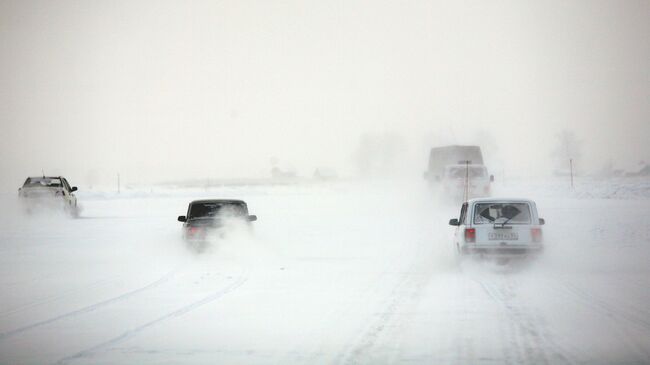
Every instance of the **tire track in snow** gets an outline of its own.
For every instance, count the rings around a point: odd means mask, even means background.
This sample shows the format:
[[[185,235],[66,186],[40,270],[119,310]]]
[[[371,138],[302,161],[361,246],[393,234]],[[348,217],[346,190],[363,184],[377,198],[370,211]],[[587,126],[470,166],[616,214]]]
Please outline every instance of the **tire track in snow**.
[[[483,281],[472,278],[478,284],[492,301],[504,308],[504,316],[508,319],[507,328],[503,329],[509,343],[505,348],[506,362],[538,364],[577,363],[573,355],[554,341],[544,327],[540,325],[544,318],[538,313],[532,312],[526,306],[516,303],[512,299],[516,298],[516,293],[511,283],[501,283],[505,285]]]
[[[233,282],[224,287],[197,301],[191,303],[159,317],[128,330],[117,336],[98,344],[80,351],[72,355],[66,356],[54,363],[56,365],[61,365],[69,363],[71,361],[89,356],[96,352],[107,348],[129,339],[154,326],[173,318],[179,317],[200,307],[217,300],[240,287],[249,280],[250,271],[248,269]]]
[[[646,334],[650,332],[650,322],[645,318],[640,317],[629,311],[620,310],[598,297],[580,288],[573,284],[565,282],[566,291],[572,298],[576,298],[585,305],[595,310],[602,315],[608,318],[615,320],[617,330],[624,336],[628,337],[628,343],[636,348],[641,355],[645,358],[642,362],[650,361],[650,351],[642,344],[638,343],[638,337],[629,334],[629,330],[620,326],[622,320],[646,332]]]
[[[278,363],[298,363],[303,364],[326,363],[336,363],[336,361],[327,360],[323,358],[329,354],[323,347],[322,340],[320,345],[308,352],[304,352],[306,340],[318,336],[325,338],[328,336],[329,325],[328,327],[318,329],[311,331],[309,335],[303,336],[302,341],[294,346],[292,350],[287,353],[286,358]],[[373,293],[379,291],[384,280],[393,270],[389,269],[383,271],[365,285],[357,290],[360,293]],[[345,316],[348,311],[350,311],[350,307],[332,306],[329,311],[323,314],[323,318],[329,318],[329,320],[324,320],[324,323],[332,323]],[[338,358],[343,356],[344,351],[342,351]],[[349,345],[344,348],[349,349]],[[391,263],[395,266],[395,262]]]
[[[387,303],[380,307],[380,310],[374,314],[374,318],[370,319],[361,334],[356,340],[348,344],[334,360],[333,363],[340,364],[351,364],[364,363],[363,357],[371,353],[380,338],[387,330],[391,330],[393,326],[390,325],[392,321],[399,321],[399,310],[409,301],[417,299],[418,295],[426,285],[430,278],[430,274],[427,270],[423,269],[426,265],[426,260],[422,262],[421,258],[426,258],[426,255],[416,255],[416,259],[414,263],[405,268],[403,276],[391,290],[385,300]],[[394,272],[392,269],[388,272]]]
[[[643,317],[632,312],[619,309],[609,304],[602,299],[570,283],[565,283],[568,291],[579,298],[584,303],[592,308],[609,317],[613,317],[624,320],[646,331],[650,332],[650,319]]]
[[[47,319],[29,324],[6,332],[0,333],[0,341],[2,341],[19,334],[30,330],[56,322],[68,318],[92,312],[106,306],[126,299],[133,296],[152,289],[170,280],[178,270],[174,269],[156,280],[144,286],[122,294],[78,309]]]
[[[43,279],[53,277],[51,276],[57,272],[53,271],[46,274],[44,274],[38,275],[34,277],[26,279],[19,280],[14,282],[6,283],[2,285],[5,290],[8,289],[13,288],[17,286],[25,286],[32,283],[37,282]]]
[[[0,313],[0,318],[6,317],[11,315],[25,310],[31,308],[41,305],[56,301],[69,295],[76,292],[85,291],[93,288],[98,287],[117,280],[115,277],[95,281],[89,284],[77,288],[66,290],[62,292],[55,294],[43,297],[13,308],[5,310],[4,312]]]
[[[333,363],[338,364],[354,364],[359,363],[359,359],[373,347],[379,336],[385,329],[390,320],[394,317],[400,304],[403,299],[397,294],[403,288],[410,277],[406,276],[391,290],[389,297],[388,303],[382,307],[379,311],[374,313],[372,318],[367,322],[365,327],[361,332],[357,339],[345,346],[342,352],[338,355]]]

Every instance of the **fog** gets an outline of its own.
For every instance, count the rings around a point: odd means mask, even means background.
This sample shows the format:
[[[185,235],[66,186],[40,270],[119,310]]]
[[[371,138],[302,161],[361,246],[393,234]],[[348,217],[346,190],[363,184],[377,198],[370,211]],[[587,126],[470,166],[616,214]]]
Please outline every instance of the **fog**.
[[[0,332],[0,363],[21,364],[213,364],[504,364],[650,363],[650,143],[650,1],[503,1],[499,2],[375,1],[166,1],[102,2],[0,1]],[[483,224],[485,235],[507,229],[488,250],[541,249],[535,256],[466,257],[454,237],[482,229],[479,224],[451,227],[470,191],[474,196],[519,197],[534,200],[541,219],[512,225]],[[480,145],[486,168],[473,166],[476,176],[462,180],[435,175],[428,163],[430,148],[454,144]],[[222,226],[219,218],[190,223],[188,204],[196,199],[243,199]],[[15,194],[28,176],[63,176],[79,190],[38,182]],[[188,236],[194,228],[207,236]]]
[[[502,265],[489,260],[459,260],[453,247],[448,219],[458,215],[458,205],[440,199],[420,181],[331,182],[322,184],[237,186],[128,190],[121,192],[81,191],[77,194],[84,209],[77,220],[53,209],[26,214],[15,194],[1,194],[0,245],[0,361],[15,364],[48,363],[64,364],[95,363],[243,363],[247,364],[376,363],[567,363],[646,364],[650,346],[648,302],[650,246],[649,184],[634,180],[598,190],[602,182],[581,185],[572,192],[563,181],[512,181],[495,185],[495,195],[511,194],[536,199],[541,216],[546,218],[544,254],[534,259]],[[250,212],[260,217],[251,230],[237,228],[223,236],[210,237],[200,251],[183,240],[176,216],[185,213],[189,200],[207,197],[237,197],[247,200]]]
[[[650,5],[645,1],[501,2],[494,4],[476,1],[458,3],[438,2],[330,1],[321,3],[245,1],[148,2],[4,1],[0,3],[0,77],[1,185],[4,191],[14,190],[27,175],[63,174],[79,185],[113,184],[119,172],[124,183],[148,183],[189,179],[266,178],[274,165],[309,177],[317,167],[327,167],[346,177],[359,174],[356,155],[364,135],[396,134],[403,142],[400,174],[421,176],[428,148],[436,144],[490,142],[493,147],[487,159],[511,175],[546,176],[555,169],[551,155],[561,131],[571,131],[581,143],[581,169],[594,172],[609,163],[619,168],[634,169],[640,160],[650,161],[649,84],[648,76]]]

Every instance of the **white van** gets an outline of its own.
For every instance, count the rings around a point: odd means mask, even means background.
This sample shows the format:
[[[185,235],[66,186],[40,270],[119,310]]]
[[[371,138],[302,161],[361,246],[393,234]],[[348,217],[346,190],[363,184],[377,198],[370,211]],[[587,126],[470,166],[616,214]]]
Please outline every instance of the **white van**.
[[[468,187],[468,195],[466,199],[482,197],[487,197],[491,195],[491,184],[494,180],[493,176],[488,174],[486,166],[474,164],[458,164],[446,166],[441,180],[444,196],[455,197],[463,197],[464,195],[466,180]]]
[[[459,161],[469,161],[470,164],[483,165],[483,155],[479,146],[449,145],[431,148],[428,161],[427,170],[424,174],[425,179],[429,180],[429,182],[433,184],[438,182],[442,177],[445,166],[453,164],[462,163]]]
[[[539,218],[535,202],[527,199],[510,199],[481,198],[469,200],[462,205],[460,216],[449,221],[450,225],[455,226],[454,243],[459,253],[463,255],[510,257],[542,252],[543,246],[543,240],[542,227],[545,223],[544,219]]]

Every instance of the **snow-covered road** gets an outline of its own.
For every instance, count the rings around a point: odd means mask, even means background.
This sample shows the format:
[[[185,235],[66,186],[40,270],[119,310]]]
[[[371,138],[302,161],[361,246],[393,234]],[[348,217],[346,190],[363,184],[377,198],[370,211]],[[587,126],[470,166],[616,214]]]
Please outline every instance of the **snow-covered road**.
[[[422,184],[379,182],[286,186],[225,187],[206,190],[164,190],[128,191],[121,194],[79,191],[78,197],[83,210],[78,220],[50,214],[22,216],[16,196],[3,194],[0,239],[0,364],[176,364],[318,364],[441,363],[474,364],[650,363],[650,200],[646,197],[599,199],[528,184],[497,188],[537,200],[540,215],[545,218],[546,253],[536,261],[502,266],[484,262],[457,262],[449,240],[452,230],[446,223],[457,214],[458,206],[440,203]],[[183,215],[190,199],[212,197],[244,198],[258,218],[253,233],[234,231],[227,239],[214,240],[205,252],[197,253],[182,243],[176,215]]]

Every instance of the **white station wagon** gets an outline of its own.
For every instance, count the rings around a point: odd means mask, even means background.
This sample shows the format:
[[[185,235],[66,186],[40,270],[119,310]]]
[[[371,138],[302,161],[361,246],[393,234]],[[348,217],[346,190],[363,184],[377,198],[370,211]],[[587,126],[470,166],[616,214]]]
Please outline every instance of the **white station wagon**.
[[[531,200],[522,199],[481,198],[468,200],[462,206],[459,218],[450,220],[449,224],[457,227],[454,236],[454,243],[461,255],[495,256],[506,258],[541,252],[543,248],[543,238],[541,226],[545,224],[544,219],[539,218],[535,202]]]

